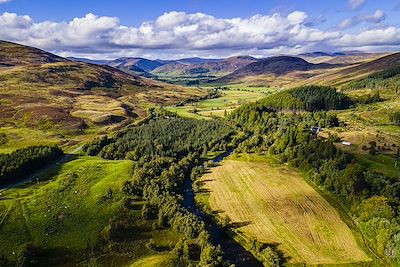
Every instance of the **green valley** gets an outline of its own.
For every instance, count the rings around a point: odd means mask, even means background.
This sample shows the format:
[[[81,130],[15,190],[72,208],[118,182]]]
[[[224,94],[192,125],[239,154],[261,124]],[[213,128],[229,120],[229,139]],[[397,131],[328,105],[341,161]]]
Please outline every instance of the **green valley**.
[[[237,55],[221,58],[148,59],[136,56],[102,60],[75,56],[66,58],[35,48],[0,40],[0,266],[154,266],[249,267],[270,266],[398,266],[400,262],[400,104],[399,53],[323,52],[272,56],[264,58]],[[136,31],[143,35],[166,20],[161,19]],[[117,55],[121,45],[109,58]],[[184,14],[173,13],[175,19]],[[119,34],[128,30],[121,26]]]

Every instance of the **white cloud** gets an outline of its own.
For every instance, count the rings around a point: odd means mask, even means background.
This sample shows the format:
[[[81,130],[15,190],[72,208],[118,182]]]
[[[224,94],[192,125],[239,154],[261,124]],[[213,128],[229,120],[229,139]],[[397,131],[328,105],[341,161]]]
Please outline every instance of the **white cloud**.
[[[384,13],[382,10],[378,9],[372,14],[363,14],[355,16],[354,17],[343,20],[338,26],[339,29],[347,29],[355,26],[363,22],[365,22],[377,24],[381,22],[386,18]]]
[[[375,13],[369,16],[366,16],[365,19],[366,21],[374,23],[378,23],[384,20],[385,19],[385,15],[383,11],[379,9],[375,11]]]
[[[0,0],[0,4],[8,2],[11,2],[13,0]]]
[[[290,14],[289,14],[287,18],[290,23],[293,24],[302,24],[307,18],[307,14],[303,12],[299,11],[296,11]]]
[[[392,26],[384,29],[377,29],[364,31],[358,34],[353,35],[349,34],[345,34],[339,39],[334,41],[337,46],[346,47],[350,46],[359,47],[370,46],[368,47],[385,46],[397,46],[397,49],[400,44],[400,29]]]
[[[363,5],[366,1],[367,0],[348,0],[348,3],[351,9],[353,10],[357,9]]]
[[[308,23],[307,14],[301,11],[292,12],[286,16],[276,13],[269,15],[257,15],[247,18],[234,18],[228,19],[218,18],[202,13],[189,14],[174,11],[163,14],[153,21],[144,22],[138,27],[130,27],[122,25],[117,17],[100,17],[90,13],[83,17],[74,19],[68,22],[55,22],[49,21],[35,22],[28,16],[22,16],[12,13],[6,13],[0,14],[0,39],[13,41],[37,47],[64,55],[88,56],[92,58],[110,58],[122,56],[145,56],[153,58],[157,57],[204,56],[210,57],[243,54],[259,55],[281,54],[295,54],[314,50],[355,49],[361,46],[366,47],[374,46],[375,48],[400,45],[399,29],[395,27],[387,27],[382,29],[351,34],[338,30],[323,31]],[[378,23],[384,19],[385,15],[380,9],[373,14],[359,16],[356,20]],[[355,18],[342,22],[341,29],[345,29],[353,25]]]

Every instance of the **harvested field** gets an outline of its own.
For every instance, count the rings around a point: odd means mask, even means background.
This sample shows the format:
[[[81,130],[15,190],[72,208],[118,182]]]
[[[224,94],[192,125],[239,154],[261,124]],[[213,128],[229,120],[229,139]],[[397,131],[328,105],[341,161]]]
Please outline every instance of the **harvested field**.
[[[218,211],[220,215],[229,217],[234,225],[241,225],[233,230],[237,233],[254,238],[261,242],[269,244],[278,244],[278,249],[286,256],[290,264],[303,263],[311,265],[318,264],[343,264],[368,261],[370,260],[364,251],[358,245],[352,232],[334,208],[295,172],[285,167],[278,167],[262,162],[245,162],[234,160],[225,160],[222,165],[213,169],[211,173],[205,175],[202,179],[204,183],[203,188],[209,191],[209,205],[213,211]]]

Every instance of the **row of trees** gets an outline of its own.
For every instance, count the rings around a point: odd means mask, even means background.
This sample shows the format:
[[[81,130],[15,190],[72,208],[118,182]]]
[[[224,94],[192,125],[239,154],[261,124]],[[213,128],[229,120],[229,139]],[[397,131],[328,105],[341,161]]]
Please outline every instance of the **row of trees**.
[[[33,146],[17,150],[9,154],[0,154],[0,184],[4,184],[16,182],[17,180],[22,178],[41,168],[48,163],[57,159],[63,156],[63,151],[59,147],[55,146],[40,145],[42,146]]]
[[[314,125],[325,127],[337,126],[338,122],[334,115],[325,112],[297,114],[280,114],[264,108],[259,104],[251,104],[234,111],[228,118],[244,130],[253,133],[252,137],[241,144],[237,150],[248,152],[259,152],[264,151],[293,166],[300,169],[305,175],[317,185],[326,191],[331,192],[333,197],[351,211],[358,222],[361,230],[371,245],[380,256],[386,257],[396,264],[400,264],[400,226],[398,222],[398,216],[400,189],[399,177],[388,177],[370,170],[359,164],[353,156],[338,149],[334,144],[334,136],[326,140],[314,137],[310,132],[310,127]]]
[[[308,111],[343,109],[348,107],[350,103],[349,98],[344,94],[332,87],[322,86],[304,86],[297,88],[283,91],[260,100],[260,104],[266,107],[276,110],[285,110]]]

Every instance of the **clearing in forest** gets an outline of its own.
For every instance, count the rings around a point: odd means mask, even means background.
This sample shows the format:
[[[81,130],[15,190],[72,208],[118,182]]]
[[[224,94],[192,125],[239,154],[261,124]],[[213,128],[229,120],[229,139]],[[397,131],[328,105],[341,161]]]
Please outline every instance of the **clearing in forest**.
[[[351,230],[341,218],[339,214],[326,200],[295,172],[285,167],[279,167],[263,162],[246,162],[234,160],[225,160],[222,165],[215,168],[201,179],[204,183],[203,188],[209,191],[209,204],[211,209],[229,217],[234,225],[244,225],[234,230],[240,232],[247,237],[252,237],[263,243],[278,244],[278,248],[288,259],[289,263],[324,264],[343,264],[348,263],[370,261],[366,253],[359,247]]]

